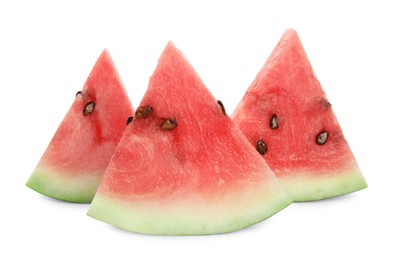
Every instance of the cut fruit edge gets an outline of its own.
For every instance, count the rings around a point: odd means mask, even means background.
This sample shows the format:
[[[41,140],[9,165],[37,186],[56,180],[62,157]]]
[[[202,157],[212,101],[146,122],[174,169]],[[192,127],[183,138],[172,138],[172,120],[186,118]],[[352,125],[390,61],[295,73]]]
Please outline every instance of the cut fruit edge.
[[[57,174],[57,172],[38,168],[36,168],[28,180],[26,186],[46,196],[63,201],[79,203],[90,203],[92,200],[99,185],[100,179],[98,178],[99,174],[69,175],[69,176]]]
[[[97,193],[88,211],[87,215],[96,219],[110,224],[125,230],[146,234],[159,235],[204,235],[226,233],[242,229],[262,221],[268,218],[291,204],[293,200],[283,189],[277,180],[270,182],[270,185],[263,184],[264,191],[260,185],[255,186],[251,186],[242,191],[234,191],[230,190],[220,201],[201,196],[201,194],[197,194],[181,196],[175,196],[178,199],[169,201],[143,199],[129,201],[125,198],[120,198],[102,193]]]

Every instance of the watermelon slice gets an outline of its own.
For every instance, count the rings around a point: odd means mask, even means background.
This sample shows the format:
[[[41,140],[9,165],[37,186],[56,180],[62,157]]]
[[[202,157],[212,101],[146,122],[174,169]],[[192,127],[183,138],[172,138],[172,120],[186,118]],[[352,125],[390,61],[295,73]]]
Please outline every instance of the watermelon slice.
[[[127,128],[115,152],[89,210],[87,215],[126,230],[142,233],[166,235],[197,235],[229,232],[243,228],[263,220],[289,205],[292,201],[264,160],[255,151],[246,138],[226,113],[222,103],[217,101],[208,90],[180,51],[170,41],[160,58],[156,69],[150,80],[148,89],[135,113],[134,119]]]
[[[129,115],[134,113],[133,109],[108,51],[104,50],[94,66],[82,90],[77,93],[74,102],[56,132],[26,185],[31,188],[47,196],[61,200],[84,203],[91,202],[104,172],[117,145],[126,127],[126,121]]]
[[[233,113],[232,118],[274,171],[290,194],[298,201],[317,200],[353,192],[368,187],[346,140],[325,93],[315,75],[296,31],[288,30],[284,34],[276,47]]]

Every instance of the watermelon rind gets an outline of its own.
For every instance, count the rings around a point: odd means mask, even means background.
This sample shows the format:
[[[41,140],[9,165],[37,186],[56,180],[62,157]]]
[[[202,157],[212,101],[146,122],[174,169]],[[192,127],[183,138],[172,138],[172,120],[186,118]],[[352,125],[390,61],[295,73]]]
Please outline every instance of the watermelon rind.
[[[348,170],[338,173],[332,174],[320,175],[313,173],[304,172],[297,175],[282,176],[280,180],[288,193],[293,197],[296,202],[309,201],[313,201],[335,197],[351,193],[365,188],[368,186],[359,168],[354,170]]]
[[[37,167],[25,185],[32,189],[46,196],[54,199],[77,203],[90,203],[94,196],[100,181],[97,177],[97,175],[82,175],[77,178],[75,176],[71,176],[59,175],[56,171],[52,171],[44,169],[39,169]]]
[[[169,203],[165,201],[157,201],[153,202],[148,200],[137,203],[129,203],[124,199],[97,193],[87,214],[91,217],[128,231],[139,233],[155,235],[207,235],[233,232],[247,227],[262,221],[270,217],[285,208],[292,203],[292,199],[287,193],[283,192],[279,182],[272,185],[270,190],[256,188],[264,186],[250,185],[249,189],[245,188],[243,192],[238,192],[228,193],[224,201],[211,201],[201,197],[187,197],[181,198],[174,203]]]

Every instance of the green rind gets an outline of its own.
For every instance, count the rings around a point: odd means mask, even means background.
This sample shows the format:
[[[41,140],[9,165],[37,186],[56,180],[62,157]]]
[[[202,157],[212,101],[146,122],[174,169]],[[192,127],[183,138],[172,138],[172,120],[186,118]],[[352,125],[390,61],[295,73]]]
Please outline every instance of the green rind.
[[[30,188],[42,194],[52,198],[69,202],[84,203],[90,203],[94,196],[100,181],[97,176],[85,176],[65,176],[48,171],[40,169],[36,169],[32,174],[25,185]]]
[[[279,177],[281,182],[290,195],[294,197],[295,202],[312,201],[334,197],[354,192],[365,188],[368,186],[359,168],[354,170],[350,170],[339,173],[327,175],[321,175],[313,173],[291,174],[288,176]]]
[[[269,190],[251,189],[246,192],[241,193],[234,191],[226,197],[225,203],[215,202],[198,198],[190,199],[181,199],[174,202],[152,202],[148,200],[137,202],[123,200],[97,193],[91,205],[87,214],[96,219],[126,230],[139,233],[158,235],[204,235],[226,233],[236,231],[260,222],[268,218],[291,204],[293,200],[280,186],[272,183]]]

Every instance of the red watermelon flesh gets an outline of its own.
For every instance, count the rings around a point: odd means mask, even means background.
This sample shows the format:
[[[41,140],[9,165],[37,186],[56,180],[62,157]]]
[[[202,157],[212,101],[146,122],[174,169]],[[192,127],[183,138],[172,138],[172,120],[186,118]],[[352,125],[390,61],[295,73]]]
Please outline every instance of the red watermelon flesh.
[[[249,140],[263,156],[269,165],[274,171],[290,194],[298,201],[316,200],[345,194],[365,188],[367,185],[358,166],[324,91],[314,73],[297,33],[293,30],[288,30],[284,34],[264,66],[258,74],[234,112],[232,118]]]
[[[84,203],[91,202],[110,159],[126,127],[126,121],[129,116],[134,113],[132,106],[108,51],[104,50],[94,66],[82,90],[77,93],[74,101],[57,130],[26,185],[31,188],[47,196],[61,200]]]
[[[150,80],[148,88],[135,114],[115,152],[88,212],[90,216],[126,230],[143,233],[166,235],[197,235],[229,232],[240,229],[258,222],[274,214],[293,202],[264,160],[255,151],[246,138],[224,111],[222,107],[204,85],[192,67],[180,51],[170,41],[160,58],[156,69]]]

